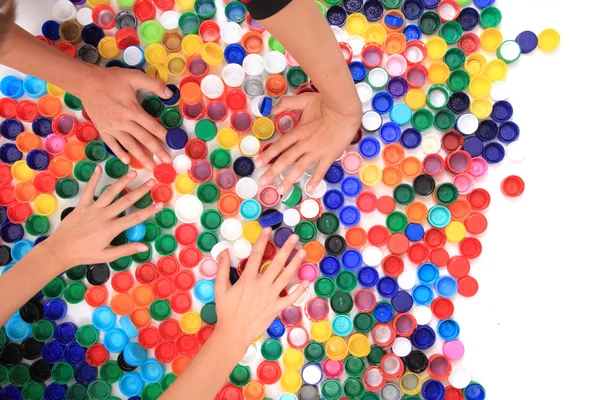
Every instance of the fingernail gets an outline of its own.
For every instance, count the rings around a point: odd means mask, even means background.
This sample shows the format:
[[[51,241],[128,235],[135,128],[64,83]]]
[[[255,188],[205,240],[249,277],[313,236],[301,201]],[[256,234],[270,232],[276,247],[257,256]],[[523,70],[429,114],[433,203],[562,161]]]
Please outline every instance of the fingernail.
[[[172,98],[174,95],[173,91],[171,90],[167,87],[165,87],[165,89],[164,94],[166,98]]]
[[[161,202],[157,203],[153,206],[158,210],[161,210],[164,206],[165,205]]]
[[[100,166],[96,166],[94,173],[95,171],[96,173],[101,171],[101,167]]]
[[[299,258],[305,259],[304,258],[306,254],[306,251],[302,249],[300,250],[299,250],[297,254]]]
[[[155,180],[153,179],[151,179],[146,182],[146,186],[151,187],[153,187],[155,184]]]
[[[129,164],[130,162],[130,157],[126,156],[123,156],[121,160],[124,164]]]
[[[148,251],[148,246],[143,244],[140,244],[136,246],[136,251],[139,252],[144,252]]]
[[[132,170],[133,171],[129,171],[127,174],[127,177],[130,178],[134,178],[136,176],[136,172]]]
[[[264,176],[260,178],[259,183],[261,185],[266,185],[268,181],[266,177]]]
[[[265,229],[264,227],[264,231],[266,234],[270,234],[272,230],[271,227],[266,227]]]
[[[284,187],[280,186],[277,190],[280,195],[283,195],[285,191]]]
[[[254,162],[256,168],[258,168],[262,166],[263,165],[262,160],[258,159]]]
[[[312,184],[307,184],[306,189],[307,192],[311,192],[313,188]]]
[[[150,162],[146,162],[148,163],[144,163],[144,166],[147,170],[152,171],[154,168],[154,164]]]
[[[161,160],[163,163],[169,164],[173,161],[172,160],[170,157],[166,156],[164,156]]]
[[[221,252],[217,255],[216,260],[217,262],[221,262],[220,261],[222,257],[221,254],[223,253]]]
[[[297,243],[299,239],[298,235],[293,234],[293,235],[290,236],[290,243],[295,244]]]

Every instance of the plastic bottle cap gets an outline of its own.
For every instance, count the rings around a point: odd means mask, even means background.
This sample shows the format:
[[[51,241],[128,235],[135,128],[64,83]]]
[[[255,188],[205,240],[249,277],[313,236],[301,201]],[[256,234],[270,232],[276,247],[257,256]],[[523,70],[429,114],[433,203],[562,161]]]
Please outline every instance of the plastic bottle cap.
[[[556,30],[552,29],[545,29],[540,33],[538,37],[539,41],[538,46],[542,51],[546,52],[550,52],[554,50],[559,46],[560,42],[560,34]]]

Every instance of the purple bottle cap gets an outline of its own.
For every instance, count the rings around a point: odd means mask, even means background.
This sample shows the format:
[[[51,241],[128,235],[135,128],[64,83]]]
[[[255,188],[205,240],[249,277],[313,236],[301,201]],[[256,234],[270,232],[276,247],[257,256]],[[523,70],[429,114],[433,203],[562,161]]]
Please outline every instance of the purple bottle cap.
[[[312,299],[307,303],[306,308],[306,312],[310,319],[315,321],[319,321],[324,320],[327,316],[329,312],[329,307],[327,301],[319,297],[317,297]]]
[[[281,248],[287,240],[293,233],[291,229],[287,227],[284,227],[277,230],[274,235],[274,241],[277,247]]]
[[[470,136],[472,137],[469,137],[464,140],[463,149],[473,157],[476,157],[480,155],[483,151],[483,143],[481,139],[479,137],[475,136]]]
[[[400,98],[404,96],[408,90],[408,84],[406,80],[402,77],[392,77],[388,82],[387,86],[387,90],[393,98]]]
[[[293,306],[287,306],[281,313],[281,319],[284,324],[288,326],[296,326],[301,322],[302,318],[302,313],[299,307]]]
[[[233,172],[229,171],[226,171],[222,170],[219,174],[217,180],[217,182],[218,186],[224,190],[228,190],[234,187],[236,183],[236,178]]]
[[[210,178],[211,174],[211,168],[209,163],[205,161],[200,161],[195,164],[194,165],[192,170],[195,178],[202,182],[206,181]]]
[[[521,33],[515,38],[517,42],[520,46],[523,54],[528,54],[537,48],[538,42],[538,38],[536,34],[530,31],[525,31]]]

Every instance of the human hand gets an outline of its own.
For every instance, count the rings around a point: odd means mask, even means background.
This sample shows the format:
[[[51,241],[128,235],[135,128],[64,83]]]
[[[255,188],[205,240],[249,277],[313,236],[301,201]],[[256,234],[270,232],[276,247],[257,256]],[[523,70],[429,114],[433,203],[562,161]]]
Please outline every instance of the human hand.
[[[331,165],[348,147],[357,133],[362,116],[356,107],[349,107],[350,112],[345,114],[332,109],[326,102],[322,95],[318,93],[306,93],[299,95],[282,97],[273,111],[275,115],[287,110],[302,110],[302,114],[298,125],[293,131],[282,136],[263,152],[258,157],[255,162],[256,168],[265,165],[278,156],[279,157],[260,179],[260,184],[265,185],[269,183],[289,166],[295,164],[294,168],[278,187],[278,193],[282,195],[315,163],[319,163],[312,177],[308,182],[306,188],[309,193],[321,181]]]
[[[108,188],[94,202],[94,193],[100,179],[102,169],[97,167],[83,192],[79,204],[59,225],[56,231],[46,240],[40,244],[56,262],[51,264],[56,264],[62,271],[77,265],[109,262],[125,256],[142,252],[148,249],[147,245],[142,243],[131,243],[114,247],[109,244],[117,235],[129,228],[146,220],[163,208],[163,203],[158,203],[120,218],[118,216],[137,201],[155,185],[155,181],[151,179],[144,184],[124,195],[117,200],[113,201],[138,174],[134,171],[130,172]]]
[[[303,294],[308,285],[307,281],[302,282],[293,292],[282,298],[278,296],[295,274],[305,255],[305,251],[300,248],[287,266],[284,265],[298,241],[298,235],[291,235],[264,272],[259,274],[265,248],[268,241],[271,229],[265,228],[254,246],[245,268],[236,284],[232,286],[229,281],[230,263],[230,257],[228,251],[221,252],[218,258],[219,268],[215,283],[217,322],[215,334],[233,338],[231,343],[239,343],[244,350],[260,335],[261,335],[283,309],[292,304]]]
[[[132,158],[122,149],[128,150],[131,155],[141,162],[147,170],[151,170],[155,167],[152,158],[143,147],[156,156],[164,163],[171,163],[171,158],[163,147],[167,131],[162,125],[145,111],[138,102],[136,96],[137,91],[143,89],[150,91],[163,98],[170,98],[173,94],[161,81],[148,76],[140,71],[120,68],[97,68],[90,83],[78,94],[83,103],[87,113],[94,123],[99,133],[105,142],[123,163],[128,164]]]

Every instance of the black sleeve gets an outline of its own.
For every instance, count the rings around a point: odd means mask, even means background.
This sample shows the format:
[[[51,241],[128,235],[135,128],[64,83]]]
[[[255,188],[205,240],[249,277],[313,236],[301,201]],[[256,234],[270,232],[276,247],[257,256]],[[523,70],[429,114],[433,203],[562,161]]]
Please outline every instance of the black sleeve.
[[[248,11],[252,18],[256,20],[260,20],[265,19],[274,15],[277,13],[290,3],[293,0],[249,0],[246,6]]]

